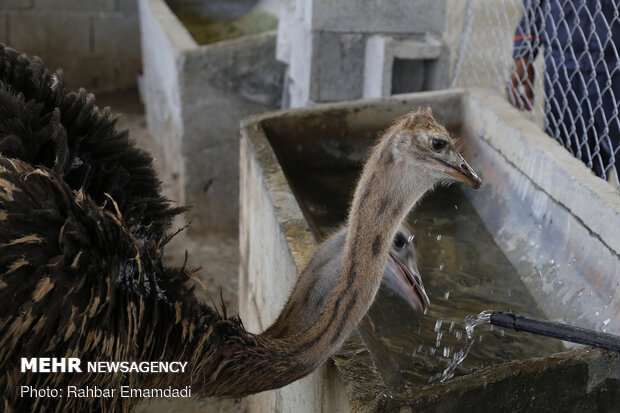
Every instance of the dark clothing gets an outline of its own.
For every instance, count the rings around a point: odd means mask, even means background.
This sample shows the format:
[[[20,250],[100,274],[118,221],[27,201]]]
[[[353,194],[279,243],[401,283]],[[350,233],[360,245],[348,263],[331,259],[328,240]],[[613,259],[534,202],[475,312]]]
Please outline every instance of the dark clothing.
[[[515,33],[513,58],[528,57],[532,60],[536,57],[540,46],[544,46],[546,115],[545,130],[591,167],[598,176],[607,177],[613,164],[620,170],[620,17],[619,0],[524,0],[524,14]]]

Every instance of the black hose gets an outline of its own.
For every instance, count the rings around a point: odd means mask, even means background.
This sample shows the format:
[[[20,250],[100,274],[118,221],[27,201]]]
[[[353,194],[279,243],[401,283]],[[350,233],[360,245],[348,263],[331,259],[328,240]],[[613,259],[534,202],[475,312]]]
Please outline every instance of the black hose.
[[[512,313],[497,311],[491,312],[490,323],[499,326],[513,329],[517,331],[524,331],[536,334],[555,338],[576,343],[595,346],[611,350],[620,351],[620,336],[603,333],[592,330],[572,326],[560,323],[537,319]]]

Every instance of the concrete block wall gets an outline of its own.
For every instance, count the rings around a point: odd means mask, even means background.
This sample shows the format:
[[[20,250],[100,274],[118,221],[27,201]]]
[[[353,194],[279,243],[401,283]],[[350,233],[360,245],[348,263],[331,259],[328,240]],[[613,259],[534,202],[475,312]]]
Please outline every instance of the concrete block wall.
[[[52,70],[63,68],[66,84],[69,89],[83,87],[96,92],[127,89],[135,87],[137,74],[141,71],[140,38],[137,5],[137,0],[0,0],[0,41],[31,56],[37,55],[45,61],[48,68]]]
[[[306,25],[316,30],[347,33],[353,32],[376,33],[393,33],[428,32],[439,33],[443,32],[445,23],[445,2],[434,0],[341,0],[338,1],[308,0],[303,2],[302,7],[297,7],[297,15]]]
[[[379,35],[370,36],[366,42],[363,82],[363,98],[374,98],[393,94],[445,88],[449,83],[449,72],[450,52],[446,44],[440,38],[428,34],[410,35],[403,39],[399,39],[393,36]]]
[[[337,2],[328,2],[320,0],[287,0],[281,9],[278,36],[277,58],[288,64],[288,76],[284,101],[288,107],[298,107],[319,103],[349,100],[424,90],[434,90],[448,87],[449,61],[449,50],[443,46],[440,35],[445,29],[446,1],[420,0],[345,0]],[[411,65],[419,60],[423,79],[419,90],[405,83],[401,89],[392,87],[392,71],[398,70],[397,59],[406,60],[405,69]],[[365,57],[368,53],[373,58],[381,57],[386,63],[380,62],[381,70],[372,70],[373,65],[368,65]],[[380,46],[370,39],[382,35],[388,41]],[[364,92],[365,83],[374,85],[372,94]],[[383,53],[386,44],[396,49]],[[420,73],[414,72],[409,77],[417,77]],[[429,55],[428,49],[434,49]]]

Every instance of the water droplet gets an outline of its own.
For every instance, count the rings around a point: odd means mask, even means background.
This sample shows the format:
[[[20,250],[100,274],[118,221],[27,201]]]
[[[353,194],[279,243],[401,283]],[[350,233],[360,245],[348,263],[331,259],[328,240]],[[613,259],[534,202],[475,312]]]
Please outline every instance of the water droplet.
[[[443,334],[440,330],[437,335],[436,343],[436,347],[439,347],[440,345]]]
[[[445,300],[449,299],[450,293],[451,292],[447,291],[444,294],[444,299],[447,299]],[[452,326],[455,324],[453,323],[450,325]]]
[[[609,318],[607,319],[604,321],[603,320],[603,325],[605,325],[605,326],[609,324],[611,320]]]
[[[439,267],[439,270],[442,271],[444,270],[445,266],[444,262],[443,264],[442,262]]]
[[[437,241],[440,241],[442,239],[442,235],[440,233],[437,237]]]
[[[599,312],[597,310],[595,313],[595,316],[599,316]]]
[[[435,324],[434,331],[437,332],[440,330],[442,323],[442,319],[438,319]]]
[[[458,204],[457,206],[455,203],[454,208],[458,210]]]
[[[453,377],[456,369],[459,364],[463,362],[470,350],[474,342],[473,335],[473,331],[476,326],[483,323],[489,323],[490,319],[491,311],[485,311],[475,316],[467,316],[465,319],[465,330],[467,334],[467,340],[464,349],[454,354],[452,363],[442,372],[430,377],[429,382],[433,382],[437,380],[443,382]],[[448,357],[450,353],[450,348],[444,348],[444,356]],[[455,335],[460,338],[462,333],[458,330]],[[480,334],[480,341],[482,340],[482,336]]]

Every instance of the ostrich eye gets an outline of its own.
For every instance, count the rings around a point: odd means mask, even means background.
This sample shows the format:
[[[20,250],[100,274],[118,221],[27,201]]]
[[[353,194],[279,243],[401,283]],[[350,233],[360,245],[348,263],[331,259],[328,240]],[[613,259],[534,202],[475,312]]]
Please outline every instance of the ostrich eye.
[[[401,249],[406,245],[408,241],[406,237],[401,233],[397,233],[397,234],[394,239],[393,244],[397,249]]]
[[[440,151],[446,147],[447,145],[447,141],[442,139],[434,138],[431,141],[431,146],[434,151]]]

